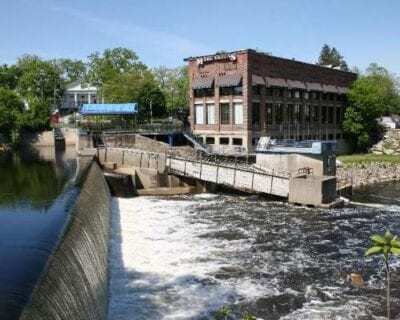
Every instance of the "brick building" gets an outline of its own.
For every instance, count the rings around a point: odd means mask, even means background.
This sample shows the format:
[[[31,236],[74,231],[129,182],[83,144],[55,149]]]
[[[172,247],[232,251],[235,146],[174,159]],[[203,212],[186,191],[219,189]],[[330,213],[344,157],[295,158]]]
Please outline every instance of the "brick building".
[[[275,57],[249,49],[234,52],[195,57],[184,59],[189,63],[190,95],[190,118],[192,131],[203,138],[204,142],[210,145],[216,150],[230,151],[240,149],[252,151],[259,137],[268,136],[275,138],[337,140],[340,146],[343,138],[341,123],[346,105],[346,94],[349,86],[356,78],[357,74],[288,59]]]

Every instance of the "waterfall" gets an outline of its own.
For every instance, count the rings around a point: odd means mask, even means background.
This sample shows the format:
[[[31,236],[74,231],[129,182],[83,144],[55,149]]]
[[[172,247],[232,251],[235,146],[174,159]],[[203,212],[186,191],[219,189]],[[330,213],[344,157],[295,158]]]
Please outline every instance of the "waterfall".
[[[66,226],[58,244],[55,249],[31,297],[20,318],[21,320],[52,319],[74,319],[97,320],[106,319],[108,288],[107,282],[108,270],[107,266],[109,221],[110,194],[102,172],[97,163],[92,163],[87,170],[86,179],[83,179],[81,190],[69,221]]]

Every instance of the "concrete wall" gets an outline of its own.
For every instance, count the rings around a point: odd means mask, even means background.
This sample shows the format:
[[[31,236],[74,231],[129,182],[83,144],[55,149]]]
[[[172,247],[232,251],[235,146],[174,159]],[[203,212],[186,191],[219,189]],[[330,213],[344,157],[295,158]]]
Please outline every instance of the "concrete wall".
[[[30,144],[36,147],[50,146],[54,146],[54,138],[53,131],[45,131],[41,132],[32,134],[25,134],[23,137],[23,141],[28,144]]]
[[[99,149],[99,153],[98,156],[100,163],[111,162],[116,163],[118,167],[123,166],[133,166],[139,168],[157,169],[159,173],[165,172],[165,167],[166,159],[164,154],[151,153],[139,150],[132,149],[110,148],[105,149]]]
[[[324,177],[306,176],[301,177],[295,177],[290,179],[289,184],[289,202],[296,203],[311,205],[317,205],[329,203],[336,199],[336,177]]]
[[[76,145],[78,141],[79,130],[76,128],[61,128],[61,131],[64,137],[66,146],[72,145]]]
[[[327,156],[322,155],[310,154],[280,153],[256,153],[256,163],[261,166],[277,172],[288,172],[292,174],[297,174],[299,169],[308,167],[313,169],[313,174],[318,176],[329,175],[335,175],[334,167],[335,157],[333,157],[329,162]],[[333,168],[328,168],[328,162],[331,166],[333,163]]]
[[[108,263],[107,259],[108,251],[109,220],[110,208],[110,194],[102,172],[98,165],[93,162],[88,170],[70,218],[42,276],[35,288],[29,302],[22,313],[21,320],[46,320],[50,319],[67,320],[76,319],[99,320],[106,320],[107,316],[108,286]]]

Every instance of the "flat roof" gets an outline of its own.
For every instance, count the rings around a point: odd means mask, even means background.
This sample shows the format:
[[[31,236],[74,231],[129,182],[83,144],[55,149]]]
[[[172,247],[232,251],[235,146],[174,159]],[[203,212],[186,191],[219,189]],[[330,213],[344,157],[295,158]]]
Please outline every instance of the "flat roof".
[[[113,103],[111,104],[83,104],[79,112],[80,114],[85,115],[117,115],[138,114],[138,103]]]
[[[295,62],[296,63],[308,65],[325,69],[357,75],[356,73],[333,68],[325,67],[327,66],[322,66],[311,63],[300,61],[293,59],[286,58],[274,56],[268,53],[259,51],[252,49],[244,49],[240,50],[227,52],[217,52],[213,54],[204,55],[198,56],[191,56],[182,60],[186,61],[184,62],[191,61],[201,58],[210,57],[218,55],[223,55],[236,54],[243,53],[260,55],[269,57],[275,59],[285,61]]]

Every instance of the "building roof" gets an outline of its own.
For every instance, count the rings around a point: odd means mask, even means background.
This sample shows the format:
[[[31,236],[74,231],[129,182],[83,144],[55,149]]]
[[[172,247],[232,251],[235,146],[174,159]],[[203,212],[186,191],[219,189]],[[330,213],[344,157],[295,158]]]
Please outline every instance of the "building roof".
[[[83,92],[93,92],[91,91],[97,92],[98,90],[99,89],[95,86],[91,84],[87,83],[81,83],[77,81],[78,82],[69,83],[71,84],[67,85],[66,90],[68,92],[72,92],[76,91]]]
[[[85,115],[115,115],[134,114],[138,114],[138,103],[123,103],[121,104],[83,104],[79,112],[80,114]]]
[[[356,75],[355,73],[338,69],[331,68],[326,66],[322,66],[311,63],[304,62],[295,60],[296,59],[291,59],[274,56],[268,53],[263,52],[252,49],[244,49],[235,51],[228,52],[224,52],[220,54],[218,53],[206,55],[190,57],[184,59],[184,61],[191,61],[201,59],[205,59],[207,62],[207,57],[212,57],[218,55],[223,55],[228,56],[240,53],[250,53],[258,55],[271,57],[271,58],[284,61],[290,61],[295,63],[309,65],[320,68],[325,69],[333,70],[338,72],[349,73]]]

